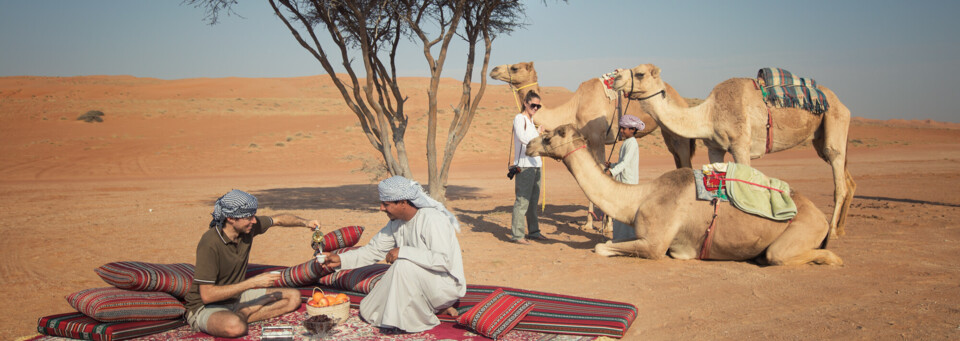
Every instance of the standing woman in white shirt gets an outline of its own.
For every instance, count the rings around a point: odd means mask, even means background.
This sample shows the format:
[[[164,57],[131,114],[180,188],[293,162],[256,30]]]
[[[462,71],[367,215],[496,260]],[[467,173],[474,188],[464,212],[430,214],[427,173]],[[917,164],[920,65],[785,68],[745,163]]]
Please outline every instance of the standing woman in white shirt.
[[[538,216],[535,206],[539,199],[542,161],[540,156],[526,156],[527,144],[542,133],[543,129],[534,125],[532,118],[542,106],[540,96],[531,90],[524,98],[524,111],[515,116],[513,123],[515,164],[520,171],[515,178],[515,193],[516,197],[513,208],[511,228],[512,232],[511,241],[520,244],[529,244],[529,240],[547,240],[540,232]],[[527,234],[524,234],[524,221],[526,221]]]

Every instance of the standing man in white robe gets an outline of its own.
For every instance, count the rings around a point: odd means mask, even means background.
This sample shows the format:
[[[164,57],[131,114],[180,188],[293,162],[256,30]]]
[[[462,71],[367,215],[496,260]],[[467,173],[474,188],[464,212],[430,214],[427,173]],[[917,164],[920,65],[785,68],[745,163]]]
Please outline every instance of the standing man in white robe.
[[[324,266],[343,270],[362,267],[384,260],[391,265],[380,281],[360,303],[360,314],[363,319],[376,326],[388,330],[398,329],[410,333],[425,331],[439,325],[438,312],[444,312],[457,317],[457,311],[451,306],[466,294],[466,285],[460,248],[457,236],[459,224],[453,214],[442,205],[425,194],[418,183],[401,176],[394,176],[379,183],[380,210],[386,213],[390,221],[363,247],[340,254],[325,253]]]

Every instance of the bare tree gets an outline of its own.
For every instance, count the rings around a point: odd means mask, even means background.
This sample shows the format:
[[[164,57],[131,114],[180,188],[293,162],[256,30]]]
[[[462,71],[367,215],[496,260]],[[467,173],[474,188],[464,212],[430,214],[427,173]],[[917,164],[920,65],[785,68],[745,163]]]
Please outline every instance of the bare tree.
[[[404,104],[407,99],[397,81],[396,66],[398,46],[409,39],[420,44],[430,69],[430,84],[427,90],[428,107],[427,112],[428,122],[426,142],[428,169],[428,192],[434,198],[444,201],[449,170],[457,147],[466,135],[486,87],[486,76],[492,44],[496,37],[523,26],[524,5],[516,0],[268,0],[275,13],[303,48],[316,58],[330,77],[350,110],[354,112],[370,144],[379,151],[389,174],[413,178],[409,165],[404,138],[410,117],[404,112]],[[438,168],[436,141],[438,118],[438,90],[449,47],[456,36],[466,43],[467,50],[460,102],[455,104],[443,154],[443,161]],[[222,13],[233,14],[232,8],[239,0],[185,0],[184,3],[205,9],[210,24],[215,24]],[[483,45],[480,88],[474,92],[472,84],[478,45]],[[338,78],[334,65],[339,62],[346,71],[346,79]],[[328,36],[333,43],[322,44],[317,33]],[[354,59],[361,61],[354,65]]]

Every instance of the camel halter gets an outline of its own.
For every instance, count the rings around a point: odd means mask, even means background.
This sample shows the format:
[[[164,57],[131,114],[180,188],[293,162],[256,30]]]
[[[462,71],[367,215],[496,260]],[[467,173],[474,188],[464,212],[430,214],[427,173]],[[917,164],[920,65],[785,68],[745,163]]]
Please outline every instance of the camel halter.
[[[564,155],[561,159],[561,160],[565,160],[565,158],[577,151],[582,149],[586,148],[586,145],[581,145],[583,146],[578,147]]]
[[[535,82],[532,82],[534,83],[529,84],[519,87],[513,89],[515,102],[517,106],[519,111],[523,111],[523,108],[520,102],[519,95],[519,91],[523,89],[528,87],[537,85],[539,83]],[[511,75],[508,70],[508,74],[510,74],[510,80],[509,84],[511,88],[513,88],[512,77],[512,73]]]
[[[629,96],[635,93],[633,92],[634,86],[634,74],[631,68],[630,70],[630,77],[631,83],[629,92],[625,93],[625,97],[641,101],[644,100],[649,99],[658,95],[661,95],[664,99],[665,97],[665,89],[659,91],[649,96],[640,98],[630,98]]]

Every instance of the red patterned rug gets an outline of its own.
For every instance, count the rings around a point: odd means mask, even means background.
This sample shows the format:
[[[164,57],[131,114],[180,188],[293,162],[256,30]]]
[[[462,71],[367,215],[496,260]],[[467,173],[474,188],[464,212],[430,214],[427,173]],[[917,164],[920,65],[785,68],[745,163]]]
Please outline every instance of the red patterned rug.
[[[323,340],[479,340],[490,340],[453,323],[445,322],[429,331],[410,334],[385,334],[380,332],[379,328],[374,327],[358,318],[358,309],[352,308],[350,312],[351,315],[346,322],[338,325],[330,335],[326,336]],[[251,324],[248,335],[238,339],[228,339],[216,338],[203,333],[195,332],[188,326],[184,326],[171,330],[133,339],[146,341],[160,340],[260,340],[261,330],[266,326],[293,326],[295,340],[319,340],[308,333],[301,323],[308,317],[303,306],[297,312],[291,313],[272,319]],[[595,336],[561,335],[515,330],[507,334],[502,340],[522,341],[537,340],[573,341],[588,340],[595,340]],[[66,338],[47,336],[38,336],[28,340],[72,340]]]

